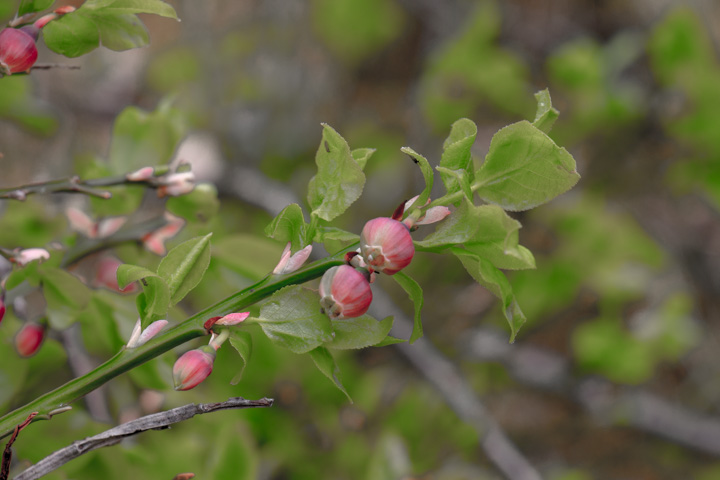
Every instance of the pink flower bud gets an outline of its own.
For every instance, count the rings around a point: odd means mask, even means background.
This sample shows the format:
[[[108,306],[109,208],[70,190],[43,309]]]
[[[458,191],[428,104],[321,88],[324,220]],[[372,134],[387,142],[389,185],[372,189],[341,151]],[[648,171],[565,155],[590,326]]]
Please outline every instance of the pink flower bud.
[[[4,301],[4,295],[0,295],[0,323],[1,323],[4,317],[6,311],[6,307]]]
[[[411,212],[411,216],[407,217],[403,222],[409,229],[413,229],[417,225],[426,225],[438,222],[449,216],[451,212],[446,206],[438,206],[430,208],[417,218]],[[404,209],[406,210],[412,206],[415,201],[419,196],[415,196],[409,200],[404,205]],[[425,205],[430,204],[430,199],[428,199]]]
[[[36,61],[38,56],[38,52],[33,35],[26,29],[5,28],[0,33],[0,75],[9,75],[27,71],[33,66]]]
[[[372,294],[369,282],[362,273],[347,264],[341,266],[333,267],[326,271],[321,280],[320,287],[321,305],[331,319],[351,318],[360,316],[366,313],[372,301]]]
[[[211,374],[216,354],[212,347],[206,346],[185,353],[177,360],[173,368],[173,376],[176,390],[182,391],[192,389],[203,381]]]
[[[15,346],[19,355],[23,357],[29,357],[37,353],[45,337],[46,327],[34,322],[26,322],[18,332],[15,337]]]
[[[146,181],[154,177],[154,167],[144,167],[143,168],[127,174],[125,178],[129,181],[135,182]]]
[[[365,224],[360,237],[360,243],[361,253],[366,263],[372,270],[391,275],[396,273],[409,265],[414,255],[414,244],[407,228],[403,223],[390,218],[380,217],[369,221]]]
[[[47,250],[40,248],[31,248],[18,251],[13,259],[15,263],[22,267],[33,261],[38,260],[41,262],[50,258],[50,254]]]
[[[279,262],[272,273],[275,274],[284,274],[291,273],[299,269],[309,257],[312,251],[312,245],[307,246],[292,255],[291,254],[291,243],[288,242],[282,254]]]
[[[185,221],[181,218],[173,215],[168,212],[165,212],[164,216],[167,222],[165,225],[154,231],[147,234],[142,238],[145,248],[158,255],[165,255],[166,251],[165,244],[164,246],[165,241],[174,236],[181,230],[185,223]]]
[[[142,319],[138,318],[126,347],[129,349],[138,347],[145,344],[149,340],[155,336],[168,324],[168,320],[158,320],[152,323],[142,331],[141,320]]]
[[[98,262],[94,286],[104,287],[110,290],[121,293],[132,293],[137,291],[138,287],[136,282],[131,283],[122,289],[119,286],[117,278],[117,271],[122,262],[114,257],[104,257]]]
[[[158,197],[171,196],[180,196],[189,193],[194,189],[195,183],[195,177],[192,171],[186,172],[172,173],[164,177],[158,189]]]

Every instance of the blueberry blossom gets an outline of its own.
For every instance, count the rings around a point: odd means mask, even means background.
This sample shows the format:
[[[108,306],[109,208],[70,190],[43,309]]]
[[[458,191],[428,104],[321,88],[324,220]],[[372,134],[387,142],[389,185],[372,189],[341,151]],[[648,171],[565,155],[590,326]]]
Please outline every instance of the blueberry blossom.
[[[400,222],[390,218],[380,217],[368,221],[363,228],[360,238],[360,251],[365,262],[371,270],[392,275],[409,265],[414,255],[414,245],[407,226]]]

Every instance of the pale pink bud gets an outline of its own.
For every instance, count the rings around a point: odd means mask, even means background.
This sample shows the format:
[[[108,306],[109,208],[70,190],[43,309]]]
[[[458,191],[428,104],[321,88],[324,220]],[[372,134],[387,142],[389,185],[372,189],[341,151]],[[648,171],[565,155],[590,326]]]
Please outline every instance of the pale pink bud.
[[[117,278],[117,271],[122,262],[114,257],[104,257],[98,262],[94,286],[100,286],[119,293],[131,293],[138,290],[138,285],[134,282],[121,289],[119,286]]]
[[[173,369],[173,377],[176,390],[182,391],[191,389],[195,387],[203,381],[211,374],[216,354],[213,348],[209,346],[205,346],[185,353],[175,362]]]
[[[100,220],[97,224],[97,228],[96,232],[97,238],[106,238],[117,232],[127,221],[127,217],[110,217]]]
[[[153,253],[160,255],[165,255],[166,251],[165,244],[164,246],[165,241],[174,236],[181,230],[185,223],[183,219],[166,212],[165,213],[165,218],[167,222],[165,225],[143,237],[143,241],[146,248]]]
[[[236,313],[231,313],[222,317],[215,322],[216,325],[222,325],[229,326],[236,325],[247,319],[251,312],[238,312]]]
[[[71,228],[89,238],[95,238],[96,234],[96,223],[84,212],[74,207],[70,207],[66,209],[65,213],[69,221]]]
[[[322,277],[319,290],[321,298],[321,305],[328,316],[332,319],[352,318],[360,316],[366,313],[372,301],[372,293],[368,281],[362,273],[347,264],[328,269]]]
[[[18,332],[15,337],[15,347],[19,355],[23,357],[29,357],[37,353],[45,337],[46,327],[34,322],[26,322]]]
[[[141,320],[138,318],[126,347],[129,348],[135,348],[144,344],[158,333],[168,324],[168,320],[158,320],[152,323],[146,328],[143,331],[141,325]]]
[[[125,178],[129,181],[135,182],[146,181],[150,179],[154,176],[154,167],[144,167],[143,168],[127,174]]]
[[[312,244],[305,247],[291,256],[291,243],[288,242],[282,254],[279,262],[272,273],[275,274],[284,274],[291,273],[297,270],[306,262],[312,251]]]
[[[413,217],[411,211],[411,216],[410,216],[401,222],[411,229],[416,225],[426,225],[438,222],[442,220],[452,212],[447,207],[443,206],[438,206],[427,209],[426,212],[417,219]],[[418,195],[407,201],[404,205],[404,210],[410,208],[415,201],[420,196]],[[430,202],[429,198],[425,204],[427,206]]]
[[[37,37],[31,27],[24,27],[19,29],[11,28],[6,28],[0,31],[0,76],[29,71],[38,58],[38,51],[35,42]]]
[[[407,227],[403,223],[389,218],[381,217],[370,220],[366,223],[361,233],[360,240],[361,253],[366,263],[372,270],[390,275],[394,274],[409,265],[414,255],[414,245]]]
[[[50,258],[50,254],[47,250],[40,248],[32,248],[21,250],[16,253],[13,259],[15,263],[22,267],[33,261],[38,260],[41,262]]]
[[[161,184],[158,188],[158,197],[171,196],[179,196],[189,193],[194,189],[195,183],[195,177],[192,171],[187,172],[173,173],[164,177]]]
[[[69,13],[70,13],[76,10],[74,6],[68,5],[57,8],[53,12],[59,15],[63,15]]]

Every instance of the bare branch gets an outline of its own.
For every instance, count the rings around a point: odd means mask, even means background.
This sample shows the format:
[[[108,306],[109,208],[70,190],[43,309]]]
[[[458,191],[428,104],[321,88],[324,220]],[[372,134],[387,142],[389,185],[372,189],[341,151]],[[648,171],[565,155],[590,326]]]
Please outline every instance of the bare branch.
[[[148,415],[120,425],[92,437],[77,441],[66,447],[53,453],[15,477],[15,480],[34,480],[58,468],[71,460],[96,449],[117,444],[125,438],[150,430],[164,429],[173,424],[190,419],[196,415],[223,410],[273,406],[273,399],[263,398],[259,400],[249,400],[239,397],[234,397],[224,402],[199,404],[190,404],[163,412]]]

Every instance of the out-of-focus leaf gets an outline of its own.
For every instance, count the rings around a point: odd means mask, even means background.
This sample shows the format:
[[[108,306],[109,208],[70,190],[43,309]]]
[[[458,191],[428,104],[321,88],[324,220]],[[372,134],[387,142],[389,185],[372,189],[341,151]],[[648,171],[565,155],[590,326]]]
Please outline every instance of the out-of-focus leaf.
[[[423,328],[421,316],[421,311],[423,306],[424,300],[422,288],[420,286],[416,281],[401,271],[391,277],[403,288],[410,298],[414,306],[414,324],[412,333],[410,339],[410,343],[412,343],[423,336]]]
[[[559,147],[543,132],[527,121],[522,121],[503,128],[494,135],[484,163],[476,173],[476,186],[478,195],[486,201],[500,205],[504,209],[513,211],[526,210],[545,203],[568,190],[577,183],[580,177],[577,172],[574,158],[563,148]]]
[[[247,234],[228,235],[212,244],[212,259],[226,266],[236,272],[251,280],[258,280],[268,274],[279,261],[281,252],[276,242],[265,238]]]
[[[44,296],[48,306],[48,318],[53,328],[64,329],[76,321],[79,311],[85,308],[91,297],[91,291],[75,276],[61,269],[55,268],[42,268],[40,272]]]
[[[84,3],[82,8],[106,14],[119,15],[135,14],[140,13],[153,14],[168,18],[177,19],[177,14],[171,5],[160,0],[89,0]]]
[[[278,345],[288,349],[295,353],[305,353],[323,344],[332,340],[332,329],[330,319],[321,311],[318,294],[298,286],[290,286],[282,289],[271,296],[267,303],[263,304],[261,308],[259,322],[262,329],[269,339]]]
[[[252,336],[247,332],[242,331],[236,328],[230,330],[229,342],[235,350],[236,350],[240,357],[240,361],[238,371],[230,383],[235,386],[241,380],[243,372],[249,361],[252,353]]]
[[[201,477],[206,478],[244,480],[253,480],[258,478],[257,466],[260,456],[255,450],[251,440],[253,436],[250,432],[246,432],[238,422],[228,422],[218,428],[214,436],[217,443],[217,448],[213,448],[207,463],[206,474]]]
[[[18,17],[22,16],[26,14],[35,12],[39,12],[48,8],[54,3],[54,0],[22,0],[20,5],[18,9]]]
[[[210,234],[203,237],[199,237],[186,241],[170,250],[160,263],[158,267],[158,275],[165,280],[169,290],[172,306],[181,300],[201,281],[210,262]]]
[[[376,149],[372,148],[359,148],[351,151],[351,154],[357,163],[361,170],[365,170],[364,169],[370,157],[375,153]]]
[[[322,140],[316,155],[316,163],[318,167],[318,173],[310,181],[308,187],[308,202],[312,210],[312,214],[326,221],[330,221],[343,213],[353,203],[360,197],[365,183],[365,176],[360,167],[353,157],[346,140],[327,124],[323,124]]]
[[[345,394],[349,401],[352,403],[352,399],[342,384],[340,377],[340,371],[334,359],[328,349],[323,347],[319,347],[309,352],[312,359],[317,367],[327,378],[331,380],[338,389]]]
[[[333,338],[330,342],[325,343],[325,347],[332,349],[358,349],[373,346],[384,340],[392,327],[393,321],[393,317],[388,317],[381,321],[379,321],[368,315],[364,315],[359,317],[343,319],[332,320]]]
[[[196,185],[192,192],[179,196],[168,198],[166,206],[168,211],[189,221],[193,221],[205,223],[214,217],[218,211],[220,204],[217,196],[218,192],[214,185],[207,183],[201,183]]]

